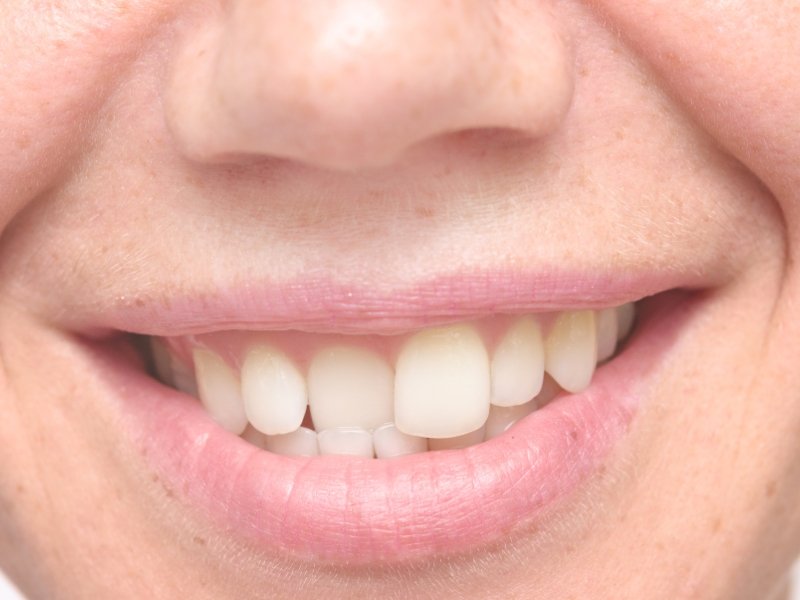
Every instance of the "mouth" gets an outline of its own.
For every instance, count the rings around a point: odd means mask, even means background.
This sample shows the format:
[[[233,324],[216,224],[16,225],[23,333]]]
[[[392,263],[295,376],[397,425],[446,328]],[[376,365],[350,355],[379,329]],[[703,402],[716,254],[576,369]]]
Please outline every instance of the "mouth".
[[[147,343],[133,344],[129,336],[80,341],[122,417],[120,429],[173,494],[221,528],[268,551],[300,559],[354,565],[422,559],[460,554],[498,543],[536,527],[566,499],[604,469],[658,378],[658,370],[698,295],[670,290],[637,302],[592,309],[502,314],[402,332],[362,334],[284,330],[228,329],[138,337]],[[138,353],[130,352],[135,344],[146,349]]]

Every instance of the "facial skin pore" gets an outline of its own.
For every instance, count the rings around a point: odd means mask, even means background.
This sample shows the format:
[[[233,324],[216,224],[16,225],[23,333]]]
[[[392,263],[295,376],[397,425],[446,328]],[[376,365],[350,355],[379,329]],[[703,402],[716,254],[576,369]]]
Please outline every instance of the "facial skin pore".
[[[11,0],[0,3],[0,399],[0,564],[29,598],[80,598],[710,598],[755,599],[776,597],[800,548],[800,287],[795,258],[800,232],[800,7],[791,2],[615,0],[344,0],[281,2],[274,0]],[[497,540],[460,553],[351,565],[280,552],[225,526],[186,499],[190,481],[167,481],[149,462],[146,436],[136,430],[86,344],[134,355],[119,331],[167,337],[205,330],[277,328],[276,312],[254,310],[252,298],[267,288],[286,298],[299,287],[322,302],[331,289],[365,290],[415,307],[423,289],[476,285],[490,297],[522,273],[561,284],[561,300],[531,302],[536,309],[604,308],[677,289],[689,291],[668,345],[651,374],[629,429],[596,473],[553,504],[545,515]],[[371,308],[340,327],[354,334],[374,332]],[[400,330],[420,326],[423,316],[409,312],[392,321]],[[673,301],[665,294],[641,302],[644,315]],[[292,327],[316,332],[319,324],[297,322]],[[323,307],[339,317],[343,303]]]

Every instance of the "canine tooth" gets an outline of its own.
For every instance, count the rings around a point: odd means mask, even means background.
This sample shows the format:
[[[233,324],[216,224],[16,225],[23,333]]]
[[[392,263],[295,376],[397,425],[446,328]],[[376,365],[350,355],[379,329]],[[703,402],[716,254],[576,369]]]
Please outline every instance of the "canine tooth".
[[[389,364],[373,353],[359,348],[337,346],[324,349],[315,355],[309,367],[307,379],[310,411],[316,429],[321,431],[338,427],[356,426],[371,431],[383,424],[393,420],[393,398],[394,374]]]
[[[536,409],[536,404],[534,400],[524,404],[510,407],[491,406],[489,416],[485,425],[484,440],[488,441],[506,431],[516,423]]]
[[[616,308],[618,321],[618,340],[623,340],[630,334],[635,318],[635,303],[626,303]]]
[[[463,435],[447,438],[430,438],[428,441],[428,450],[433,451],[455,449],[461,449],[484,442],[485,432],[485,427],[483,426],[476,430]]]
[[[520,405],[528,402],[538,394],[541,388],[544,374],[544,349],[540,326],[533,318],[526,317],[519,320],[509,329],[496,349],[491,364],[491,382],[492,390],[491,401],[493,405],[505,407]]]
[[[376,456],[380,459],[388,459],[427,451],[427,439],[420,437],[412,436],[404,433],[399,430],[394,423],[387,423],[374,430],[373,434],[373,443]]]
[[[169,386],[174,387],[175,383],[173,378],[172,367],[171,354],[163,342],[156,338],[152,337],[150,339],[151,352],[153,357],[155,371],[158,378],[161,382]]]
[[[309,457],[318,456],[320,453],[318,442],[318,434],[313,430],[304,427],[301,427],[289,433],[278,435],[266,436],[266,450],[273,453],[288,456]]]
[[[550,375],[546,373],[544,377],[542,388],[538,395],[534,399],[533,401],[537,409],[546,405],[562,391],[562,389],[554,379]]]
[[[325,455],[349,455],[360,456],[366,458],[374,458],[374,453],[372,435],[369,431],[358,427],[336,427],[338,428],[328,429],[320,432],[317,436],[320,454]]]
[[[595,316],[594,311],[566,311],[558,317],[545,344],[545,369],[561,387],[570,392],[575,393],[582,391],[589,386],[597,361],[597,346]]]
[[[246,415],[252,425],[261,432],[270,435],[287,434],[299,428],[305,415],[307,403],[306,381],[291,361],[279,351],[265,346],[258,346],[249,351],[245,358],[241,371],[242,393]]]
[[[602,362],[609,358],[613,355],[616,348],[618,328],[617,310],[614,308],[597,311],[597,342],[598,346],[597,357],[597,362]]]
[[[193,355],[198,387],[202,404],[215,420],[225,429],[237,435],[243,433],[248,425],[242,401],[240,384],[235,374],[222,358],[215,353],[205,349],[195,349]]]
[[[177,356],[171,354],[171,364],[174,387],[178,390],[199,400],[200,396],[195,374],[193,370],[182,362]]]
[[[482,426],[488,416],[490,400],[490,369],[488,355],[481,339],[474,327],[465,324],[422,331],[410,339],[403,347],[396,364],[394,403],[395,425],[404,433],[420,437],[435,438],[451,438],[472,432]]]

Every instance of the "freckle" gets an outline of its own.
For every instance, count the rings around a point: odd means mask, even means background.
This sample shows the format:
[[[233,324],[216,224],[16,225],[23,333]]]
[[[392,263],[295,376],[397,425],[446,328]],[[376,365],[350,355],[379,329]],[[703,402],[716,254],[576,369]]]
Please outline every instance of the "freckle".
[[[721,518],[717,518],[714,522],[712,526],[712,532],[715,534],[719,532],[721,530],[723,522]]]
[[[765,492],[766,492],[766,496],[769,498],[775,495],[776,489],[777,486],[775,481],[772,481],[767,484]]]
[[[425,218],[432,218],[435,214],[434,210],[429,207],[415,207],[415,213],[418,217]]]
[[[140,308],[144,306],[145,305],[144,301],[140,298],[137,298],[135,301],[135,305]]]
[[[620,140],[624,139],[624,136],[622,132],[618,130],[615,133],[616,138]]]
[[[207,542],[206,541],[206,540],[201,537],[194,537],[193,542],[194,540],[194,543],[199,545],[201,546],[205,546]]]
[[[579,75],[584,76],[588,76],[590,72],[588,68],[584,67],[583,67],[578,71]]]
[[[24,492],[26,491],[24,486],[20,484],[16,486],[16,489],[17,493],[22,494],[26,493]]]

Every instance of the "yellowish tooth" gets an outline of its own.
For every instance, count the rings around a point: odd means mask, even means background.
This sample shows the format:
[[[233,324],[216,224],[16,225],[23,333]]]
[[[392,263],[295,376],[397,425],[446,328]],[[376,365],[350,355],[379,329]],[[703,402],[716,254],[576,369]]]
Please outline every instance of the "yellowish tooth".
[[[164,344],[158,338],[152,337],[150,339],[151,350],[154,362],[155,370],[159,380],[166,385],[173,387],[175,386],[172,369],[172,364],[171,353]]]
[[[256,429],[268,435],[274,435],[290,433],[301,426],[307,408],[307,393],[305,379],[290,360],[282,353],[268,346],[257,346],[248,352],[243,363],[241,372],[243,400],[247,418]]]
[[[618,321],[618,340],[620,341],[628,337],[632,329],[635,318],[635,303],[627,303],[616,308]]]
[[[242,401],[240,384],[236,375],[223,359],[215,353],[205,349],[194,349],[193,355],[198,388],[201,402],[213,418],[225,429],[237,435],[243,433],[248,425]]]
[[[195,373],[190,367],[186,365],[176,356],[171,354],[170,359],[172,374],[172,378],[175,388],[180,391],[197,399],[200,399],[199,391]]]
[[[597,361],[597,331],[594,311],[566,311],[558,317],[545,343],[545,369],[562,388],[573,393],[581,392],[590,385]]]
[[[544,375],[544,349],[540,326],[532,317],[523,317],[511,326],[496,349],[491,364],[491,384],[492,388],[491,403],[497,406],[513,406],[527,403],[538,394],[541,388]]]
[[[618,331],[617,312],[615,308],[598,311],[597,316],[597,336],[598,346],[597,357],[598,363],[605,361],[614,354],[616,347]]]

